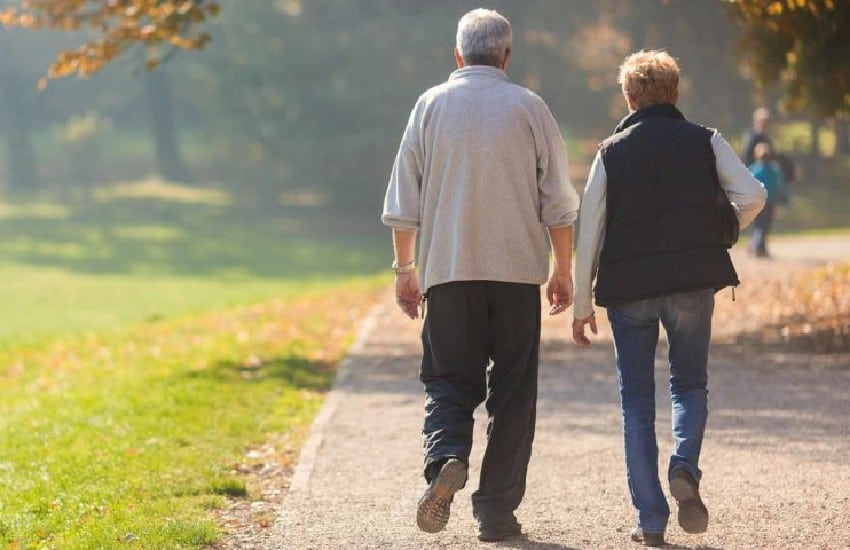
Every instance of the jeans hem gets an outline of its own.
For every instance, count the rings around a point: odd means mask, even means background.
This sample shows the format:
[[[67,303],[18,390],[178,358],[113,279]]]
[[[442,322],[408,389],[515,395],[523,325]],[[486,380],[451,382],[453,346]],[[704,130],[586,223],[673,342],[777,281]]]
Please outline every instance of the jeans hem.
[[[653,526],[652,527],[648,526],[643,526],[639,522],[638,527],[642,532],[650,534],[664,534],[666,530],[666,523],[660,528]]]
[[[677,470],[683,470],[691,476],[695,482],[699,485],[702,473],[700,469],[687,461],[682,459],[671,461],[671,463],[668,472],[668,482]]]

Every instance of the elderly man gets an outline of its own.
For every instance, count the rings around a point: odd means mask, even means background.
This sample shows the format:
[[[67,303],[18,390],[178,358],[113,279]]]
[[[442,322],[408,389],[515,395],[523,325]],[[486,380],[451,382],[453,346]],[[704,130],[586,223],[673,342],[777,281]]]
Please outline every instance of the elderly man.
[[[423,93],[410,114],[388,186],[382,220],[393,229],[397,303],[408,316],[415,319],[424,292],[428,306],[422,334],[423,352],[420,375],[426,394],[424,433],[425,460],[424,475],[428,485],[418,505],[417,524],[424,532],[440,532],[447,523],[453,495],[465,485],[472,441],[474,408],[485,401],[489,418],[488,437],[478,489],[472,496],[474,514],[480,524],[479,539],[491,542],[522,534],[514,513],[523,496],[535,425],[540,317],[540,285],[547,282],[549,259],[547,229],[554,254],[554,266],[548,278],[547,294],[552,314],[563,312],[572,302],[571,254],[572,226],[578,211],[578,197],[568,180],[567,156],[559,128],[544,102],[534,93],[509,81],[505,71],[511,51],[511,27],[509,21],[495,11],[480,9],[465,14],[458,24],[455,58],[458,68],[446,82]],[[419,235],[418,271],[414,256],[417,231]]]
[[[765,192],[719,133],[687,121],[677,108],[679,69],[673,58],[663,51],[642,51],[629,56],[620,68],[619,82],[630,112],[601,145],[592,165],[579,216],[573,337],[581,345],[591,344],[585,334],[587,324],[596,334],[596,323],[591,304],[591,285],[596,275],[596,304],[607,308],[613,333],[622,408],[628,488],[639,518],[631,539],[649,546],[663,545],[669,510],[658,476],[658,450],[654,426],[655,412],[654,364],[660,322],[667,333],[674,444],[669,463],[668,476],[671,495],[678,501],[678,522],[688,534],[706,531],[709,516],[698,491],[701,474],[698,464],[707,415],[707,363],[715,291],[738,282],[722,232],[716,199],[721,188],[736,207],[740,225],[747,226],[764,205]]]

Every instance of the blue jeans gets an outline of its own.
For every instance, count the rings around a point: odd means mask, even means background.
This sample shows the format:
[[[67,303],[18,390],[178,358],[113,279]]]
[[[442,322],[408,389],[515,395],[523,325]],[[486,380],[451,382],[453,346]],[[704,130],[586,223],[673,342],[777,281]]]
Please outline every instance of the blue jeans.
[[[638,527],[649,533],[664,533],[670,511],[658,477],[658,449],[655,431],[655,391],[654,366],[660,321],[666,331],[669,344],[670,389],[672,404],[672,428],[674,445],[669,464],[668,475],[678,468],[684,468],[698,483],[701,476],[698,463],[707,417],[707,366],[714,301],[714,289],[706,289],[637,301],[609,307],[608,315],[613,331],[623,418],[625,453],[628,484],[633,504],[638,513]]]

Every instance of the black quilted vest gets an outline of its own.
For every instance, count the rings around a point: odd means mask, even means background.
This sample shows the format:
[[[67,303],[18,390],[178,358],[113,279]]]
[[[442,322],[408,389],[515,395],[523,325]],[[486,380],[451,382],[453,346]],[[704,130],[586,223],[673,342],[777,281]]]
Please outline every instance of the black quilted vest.
[[[712,130],[687,121],[673,104],[656,104],[630,114],[600,146],[607,178],[607,227],[597,275],[596,300],[598,305],[605,306],[688,291],[737,285],[739,281],[720,233],[720,221],[715,201],[715,192],[719,184],[714,154],[711,143]]]

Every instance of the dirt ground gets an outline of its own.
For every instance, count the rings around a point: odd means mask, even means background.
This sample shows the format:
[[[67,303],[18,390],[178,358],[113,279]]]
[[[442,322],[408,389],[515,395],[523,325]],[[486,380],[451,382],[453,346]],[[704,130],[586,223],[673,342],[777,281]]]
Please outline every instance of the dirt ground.
[[[371,548],[404,549],[497,547],[547,549],[638,548],[627,537],[636,522],[625,483],[619,408],[611,339],[606,323],[592,349],[580,349],[568,339],[569,314],[544,320],[537,432],[525,500],[517,515],[528,537],[505,543],[478,543],[469,497],[477,482],[477,461],[483,448],[486,419],[479,412],[470,484],[457,495],[447,530],[434,536],[418,532],[415,525],[415,505],[425,485],[421,477],[421,419],[424,397],[417,379],[420,322],[408,321],[394,308],[389,292],[365,324],[315,425],[293,474],[279,468],[263,482],[270,496],[265,502],[241,503],[242,512],[232,512],[230,533],[220,549],[294,549]],[[696,536],[685,534],[675,522],[675,504],[666,536],[670,548],[736,549],[763,548],[838,549],[850,546],[850,353],[813,353],[742,344],[737,335],[747,320],[745,310],[750,291],[765,282],[832,261],[850,261],[850,236],[775,240],[773,261],[755,261],[736,251],[736,263],[743,282],[733,303],[729,290],[719,293],[709,380],[710,417],[701,460],[704,475],[700,490],[711,514],[708,533]],[[666,346],[660,344],[657,359],[657,429],[663,469],[670,446],[670,403],[666,385]]]

